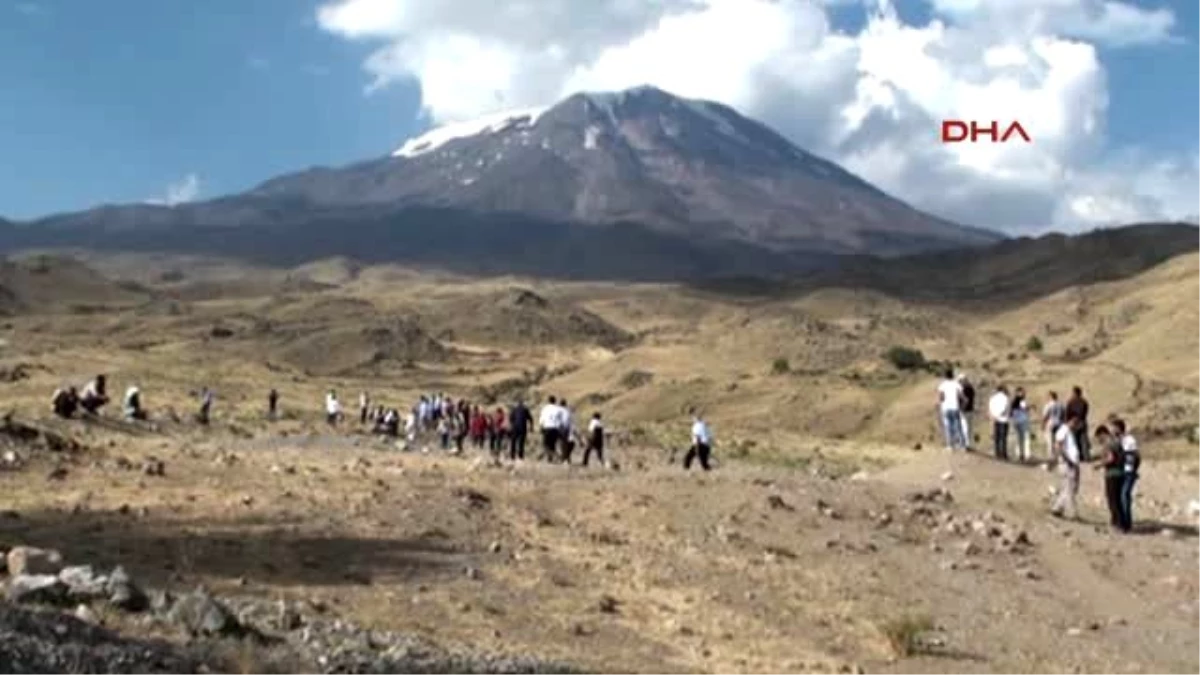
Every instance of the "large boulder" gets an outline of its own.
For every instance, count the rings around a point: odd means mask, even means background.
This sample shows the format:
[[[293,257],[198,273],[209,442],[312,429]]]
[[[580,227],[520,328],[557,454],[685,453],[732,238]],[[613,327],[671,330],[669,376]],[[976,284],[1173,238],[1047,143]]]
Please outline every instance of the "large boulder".
[[[8,572],[11,576],[34,575],[57,575],[62,569],[64,564],[62,555],[55,550],[23,546],[17,546],[9,551],[6,557]]]

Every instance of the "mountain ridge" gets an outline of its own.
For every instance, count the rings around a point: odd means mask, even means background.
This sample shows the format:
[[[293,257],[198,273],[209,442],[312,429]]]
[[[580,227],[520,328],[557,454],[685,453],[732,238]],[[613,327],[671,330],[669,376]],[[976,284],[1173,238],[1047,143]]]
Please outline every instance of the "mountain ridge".
[[[271,178],[242,193],[179,205],[106,205],[82,212],[59,214],[0,230],[0,249],[83,243],[111,248],[120,242],[144,250],[223,252],[272,261],[296,261],[331,255],[388,255],[398,262],[434,262],[454,269],[483,267],[500,271],[562,273],[561,255],[573,258],[575,268],[611,267],[614,261],[588,261],[591,249],[619,252],[639,244],[659,254],[639,257],[638,265],[621,264],[631,279],[661,279],[677,273],[692,278],[753,272],[782,273],[811,268],[820,256],[851,254],[896,255],[989,244],[1004,238],[998,233],[963,226],[923,213],[833,163],[801,149],[765,125],[719,103],[683,99],[651,86],[618,92],[573,94],[549,108],[485,120],[465,123],[468,133],[434,129],[411,139],[391,154],[340,167],[315,167]],[[500,250],[485,251],[467,238],[491,240]],[[499,231],[541,252],[521,251]],[[439,237],[465,244],[454,250],[432,240]],[[579,269],[582,278],[604,273],[602,269]],[[506,267],[501,262],[514,255],[521,259]],[[745,264],[757,256],[761,265]]]

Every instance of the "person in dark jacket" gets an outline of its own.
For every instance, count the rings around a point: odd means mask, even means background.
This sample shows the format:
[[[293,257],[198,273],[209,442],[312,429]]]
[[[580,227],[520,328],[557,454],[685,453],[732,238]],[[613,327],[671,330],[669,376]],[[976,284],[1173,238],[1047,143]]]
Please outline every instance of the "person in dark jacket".
[[[972,451],[976,391],[973,385],[963,373],[959,373],[957,378],[962,390],[962,396],[960,406],[960,416],[962,427],[962,433],[965,451]]]
[[[1082,462],[1090,461],[1090,442],[1088,432],[1088,423],[1089,403],[1084,397],[1081,387],[1075,386],[1072,391],[1072,396],[1067,402],[1065,408],[1067,417],[1074,417],[1079,420],[1078,425],[1075,429],[1076,440]]]
[[[519,400],[509,413],[510,455],[511,460],[523,460],[525,456],[525,447],[529,428],[532,422],[532,414],[523,401]]]
[[[1104,480],[1106,501],[1110,516],[1110,523],[1113,528],[1123,529],[1123,521],[1121,499],[1121,492],[1124,481],[1124,460],[1119,439],[1111,433],[1107,426],[1101,425],[1096,428],[1094,433],[1097,444],[1101,451],[1095,467],[1104,471]]]
[[[583,456],[582,465],[586,467],[589,463],[590,455],[594,452],[598,461],[603,465],[604,463],[604,450],[605,432],[600,412],[595,412],[588,426],[588,434],[586,446]]]

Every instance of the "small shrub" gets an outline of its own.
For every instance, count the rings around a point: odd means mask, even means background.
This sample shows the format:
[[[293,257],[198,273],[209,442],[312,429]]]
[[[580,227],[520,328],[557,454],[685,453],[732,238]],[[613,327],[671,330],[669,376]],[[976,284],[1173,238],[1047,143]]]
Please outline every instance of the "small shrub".
[[[899,346],[894,346],[886,353],[885,358],[895,367],[901,370],[917,370],[925,367],[927,362],[922,352],[916,349]]]
[[[1039,337],[1035,335],[1029,338],[1025,346],[1027,351],[1034,352],[1040,352],[1043,348],[1043,344]]]
[[[924,634],[934,630],[934,624],[931,618],[925,615],[911,616],[907,615],[887,622],[880,629],[887,639],[892,650],[897,657],[908,657],[927,651],[927,645],[921,640]]]
[[[781,357],[775,359],[772,364],[772,373],[778,375],[790,373],[790,362],[785,358]]]

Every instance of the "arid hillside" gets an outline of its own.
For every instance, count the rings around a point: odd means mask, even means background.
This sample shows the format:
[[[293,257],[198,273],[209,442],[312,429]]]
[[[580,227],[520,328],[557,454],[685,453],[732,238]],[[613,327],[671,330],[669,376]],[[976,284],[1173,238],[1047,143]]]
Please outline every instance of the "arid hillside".
[[[285,271],[203,258],[90,254],[5,273],[15,284],[0,327],[0,393],[8,419],[0,430],[0,489],[8,496],[0,524],[0,549],[29,545],[58,549],[69,564],[121,565],[142,585],[180,594],[203,584],[234,609],[239,621],[277,641],[187,640],[169,613],[128,614],[96,603],[88,621],[183,654],[160,668],[203,662],[211,669],[379,672],[397,668],[400,635],[457,655],[425,668],[481,670],[932,672],[1196,672],[1198,648],[1196,516],[1200,255],[1189,252],[1119,280],[1072,286],[1020,303],[941,303],[873,290],[831,286],[783,296],[734,295],[664,284],[563,283],[516,277],[481,279],[332,258]],[[1083,386],[1098,419],[1115,412],[1129,419],[1147,458],[1135,508],[1139,533],[1122,537],[1108,530],[1098,473],[1085,470],[1081,523],[1049,519],[1047,493],[1057,478],[1038,467],[943,451],[933,410],[938,363],[954,363],[987,395],[999,383],[1025,387],[1039,407],[1048,391]],[[612,438],[608,468],[492,463],[481,450],[451,457],[425,436],[409,447],[373,438],[355,422],[332,430],[323,423],[320,403],[335,388],[349,408],[364,389],[378,402],[407,408],[419,394],[439,391],[493,406],[565,395],[580,419],[602,411]],[[49,414],[50,393],[103,372],[116,399],[130,383],[141,387],[150,422],[124,423],[115,400],[97,420],[58,420]],[[685,447],[691,407],[702,409],[715,430],[717,469],[708,475],[686,475],[671,455]],[[198,390],[217,392],[211,426],[194,424]],[[919,350],[926,364],[900,369],[886,354],[897,347]],[[265,419],[266,393],[281,393],[282,419]],[[0,610],[0,655],[13,630]]]

